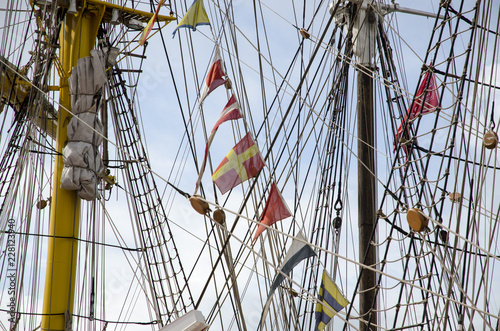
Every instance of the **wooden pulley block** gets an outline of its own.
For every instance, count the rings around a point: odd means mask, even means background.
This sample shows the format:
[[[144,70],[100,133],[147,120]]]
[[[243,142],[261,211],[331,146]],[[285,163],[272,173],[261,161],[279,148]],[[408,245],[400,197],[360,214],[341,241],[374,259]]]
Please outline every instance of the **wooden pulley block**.
[[[462,197],[460,193],[458,192],[452,192],[454,193],[449,193],[448,198],[449,196],[449,199],[453,202],[460,202],[462,201]]]
[[[36,207],[41,210],[42,209],[44,209],[48,204],[49,203],[51,202],[51,197],[50,197],[45,200],[43,199],[37,202]]]
[[[216,222],[220,224],[224,224],[226,219],[225,212],[221,209],[217,208],[213,213],[213,218]]]
[[[201,196],[197,195],[194,195],[189,198],[192,207],[199,213],[203,215],[205,215],[209,214],[211,210],[210,211],[209,205],[206,201],[202,200],[201,201]]]
[[[37,202],[36,207],[39,209],[44,209],[47,205],[47,201],[45,200],[41,200]]]
[[[483,145],[488,149],[493,149],[497,147],[498,142],[498,138],[497,133],[492,130],[490,130],[486,132],[483,138]]]
[[[298,297],[299,293],[295,290],[292,288],[288,288],[288,291],[292,297]]]
[[[407,215],[407,220],[409,224],[409,225],[414,231],[419,232],[423,231],[423,230],[427,229],[428,221],[428,219],[426,218],[421,210],[417,208],[412,208],[408,210]]]
[[[232,84],[230,79],[226,79],[226,81],[224,83],[225,88],[229,90],[230,89],[232,88]]]
[[[302,28],[299,31],[299,32],[304,39],[308,39],[310,38],[310,34],[306,29]]]
[[[446,243],[448,238],[448,232],[446,230],[440,229],[439,232],[439,237],[441,240],[442,241]]]
[[[339,230],[342,225],[342,218],[339,216],[338,216],[334,218],[334,228]]]

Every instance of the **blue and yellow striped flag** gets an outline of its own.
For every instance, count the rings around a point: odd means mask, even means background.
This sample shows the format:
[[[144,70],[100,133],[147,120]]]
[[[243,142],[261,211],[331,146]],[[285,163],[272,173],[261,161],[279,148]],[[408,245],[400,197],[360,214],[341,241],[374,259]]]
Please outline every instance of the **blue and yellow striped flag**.
[[[179,22],[176,28],[173,33],[174,37],[176,32],[180,27],[190,28],[195,32],[198,25],[210,25],[209,19],[203,4],[203,0],[195,0],[183,18]]]
[[[322,331],[332,318],[335,314],[335,312],[338,312],[348,305],[349,303],[340,292],[335,284],[327,274],[326,270],[323,270],[322,280],[320,288],[318,294],[318,299],[319,301],[316,305],[315,315],[316,319],[316,323],[315,330]]]

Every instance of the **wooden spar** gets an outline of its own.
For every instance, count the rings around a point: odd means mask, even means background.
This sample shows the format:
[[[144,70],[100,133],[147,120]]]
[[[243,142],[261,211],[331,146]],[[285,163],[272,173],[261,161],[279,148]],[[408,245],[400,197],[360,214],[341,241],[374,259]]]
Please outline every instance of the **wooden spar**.
[[[375,172],[374,153],[374,125],[373,102],[373,81],[371,77],[371,68],[369,68],[370,72],[366,74],[365,69],[358,71],[357,85],[358,97],[357,114],[358,118],[357,122],[358,144],[358,214],[359,236],[359,262],[375,268],[377,259],[375,246],[370,243],[375,240],[374,229],[376,214]],[[370,270],[362,269],[359,288],[360,294],[360,315],[363,320],[369,321],[368,325],[360,321],[360,330],[376,330],[377,315],[371,311],[376,308],[376,273]]]
[[[359,263],[372,267],[376,267],[377,257],[376,247],[370,243],[376,241],[375,229],[376,211],[375,161],[374,148],[375,144],[374,131],[373,69],[372,62],[374,55],[374,39],[376,35],[376,18],[367,6],[361,3],[355,23],[359,30],[358,34],[354,36],[355,50],[358,60],[361,65],[358,69],[357,84],[357,124],[358,144],[357,148],[358,154],[358,215],[359,237]],[[375,271],[361,268],[359,287],[360,295],[359,307],[360,321],[360,330],[377,330],[377,310],[376,288],[377,280]]]
[[[228,268],[229,276],[231,280],[231,286],[235,300],[236,307],[237,313],[235,316],[239,321],[238,326],[239,330],[247,331],[247,328],[241,303],[242,302],[238,287],[237,279],[237,275],[235,271],[229,238],[227,231],[226,224],[225,222],[221,225],[225,228],[223,232],[218,226],[217,229],[221,242],[227,242],[227,246],[225,248],[223,252]]]
[[[120,11],[124,16],[128,16],[132,18],[136,19],[144,23],[148,22],[154,14],[154,13],[138,10],[134,8],[123,7],[122,5],[115,4],[108,2],[100,0],[87,0],[86,2],[95,6],[105,9],[103,21],[110,21],[111,19],[113,9]],[[161,15],[159,14],[156,19],[161,22],[170,22],[176,20],[176,17],[169,15]]]
[[[42,107],[35,108],[34,106],[29,106],[27,110],[23,107],[27,107],[24,102],[27,97],[29,98],[31,86],[32,83],[24,78],[26,73],[21,70],[18,70],[14,64],[10,63],[7,59],[0,55],[0,86],[2,87],[0,93],[0,114],[3,110],[4,103],[8,103],[11,105],[15,112],[39,112],[39,116],[34,116],[35,125],[36,125],[44,132],[54,139],[56,135],[57,127],[55,120],[53,120],[57,114],[53,106],[45,96],[42,96]],[[51,87],[48,87],[49,90],[55,88]]]

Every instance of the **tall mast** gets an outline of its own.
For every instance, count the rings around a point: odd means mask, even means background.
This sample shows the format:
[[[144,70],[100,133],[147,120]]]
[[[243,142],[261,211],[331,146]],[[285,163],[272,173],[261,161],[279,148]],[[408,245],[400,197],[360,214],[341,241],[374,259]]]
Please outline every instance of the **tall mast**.
[[[357,79],[358,101],[357,107],[358,161],[358,215],[359,237],[359,259],[360,263],[375,268],[377,260],[375,246],[371,244],[376,240],[375,230],[376,206],[374,148],[374,132],[373,128],[374,124],[373,103],[373,81],[370,75],[373,69],[367,67],[363,70],[359,70]],[[360,294],[360,315],[363,320],[371,322],[367,325],[360,322],[360,330],[375,330],[375,325],[377,321],[376,313],[372,313],[372,309],[376,309],[376,274],[374,271],[362,268],[359,288]],[[369,69],[368,73],[363,71]]]
[[[375,55],[375,43],[377,31],[377,15],[370,5],[378,6],[377,2],[361,0],[350,0],[352,7],[344,5],[338,1],[333,1],[330,6],[330,14],[335,15],[338,23],[348,28],[352,39],[353,52],[356,57],[355,67],[358,73],[357,78],[357,103],[356,107],[357,125],[358,184],[358,202],[359,264],[373,268],[377,268],[377,255],[376,246],[371,244],[377,240],[375,229],[376,221],[376,177],[374,148],[375,140],[374,135],[373,76],[374,66],[372,60]],[[375,271],[361,267],[358,287],[359,295],[359,330],[376,330],[377,320],[376,308],[377,310],[376,289],[377,279]],[[355,8],[353,17],[351,8]]]
[[[396,4],[389,5],[381,4],[376,1],[358,0],[351,0],[357,8],[352,24],[352,30],[353,50],[357,60],[356,67],[358,72],[357,81],[357,126],[358,144],[357,148],[358,158],[358,216],[359,238],[359,263],[377,269],[377,253],[376,246],[372,244],[377,242],[376,223],[376,206],[377,202],[376,187],[374,116],[373,81],[375,49],[375,43],[377,35],[377,23],[380,14],[384,15],[396,11],[436,18],[436,14],[400,7]],[[377,330],[377,290],[377,272],[362,267],[360,271],[359,290],[359,302],[360,330]],[[340,17],[348,18],[347,12],[340,12]],[[372,8],[377,7],[377,12]]]
[[[370,244],[376,241],[375,225],[376,215],[376,181],[374,146],[374,123],[373,76],[374,66],[372,60],[375,55],[375,43],[377,31],[377,15],[370,5],[379,5],[375,2],[362,0],[350,0],[352,7],[343,4],[338,0],[334,0],[330,5],[330,14],[334,15],[338,23],[345,26],[352,39],[353,52],[356,57],[355,69],[357,70],[357,103],[356,107],[357,121],[357,130],[358,180],[358,202],[359,260],[360,264],[373,268],[377,268],[377,257],[376,246]],[[358,288],[359,294],[359,330],[376,330],[377,320],[376,309],[377,305],[376,296],[376,287],[377,281],[376,272],[361,266]]]
[[[57,154],[55,158],[49,229],[49,233],[45,285],[42,314],[41,330],[64,330],[71,329],[71,315],[73,311],[78,244],[79,233],[80,201],[76,192],[60,188],[61,184],[61,176],[64,164],[62,154],[63,148],[67,141],[67,128],[71,115],[67,110],[71,110],[70,94],[68,80],[71,69],[81,57],[89,56],[94,47],[98,29],[103,12],[80,9],[75,15],[67,13],[60,34],[60,53],[59,57],[63,68],[63,74],[60,80],[60,91],[59,110],[56,140],[56,146]]]
[[[80,199],[75,191],[61,189],[61,176],[64,165],[62,155],[62,151],[67,142],[67,126],[71,118],[71,102],[68,81],[72,68],[77,64],[78,59],[89,56],[95,45],[99,28],[102,21],[113,22],[115,12],[123,21],[134,19],[146,24],[154,14],[135,9],[129,8],[99,0],[88,0],[84,1],[70,0],[69,5],[60,34],[60,52],[59,56],[63,71],[59,87],[60,93],[56,145],[57,154],[55,158],[49,229],[49,234],[44,294],[41,325],[41,330],[71,330],[75,288],[75,279],[77,267],[77,258],[79,235]],[[168,22],[175,19],[171,16],[157,15],[157,21]]]
[[[376,268],[377,256],[375,246],[371,244],[376,240],[375,229],[376,212],[375,167],[374,145],[375,141],[374,137],[373,74],[374,67],[372,61],[375,54],[376,23],[377,19],[376,15],[365,1],[358,4],[358,10],[354,19],[353,36],[354,53],[357,57],[358,66],[357,87],[357,126],[358,144],[357,148],[358,156],[358,216],[359,238],[359,260],[361,264]],[[375,272],[361,267],[359,288],[360,294],[359,308],[360,320],[360,330],[376,330],[377,321],[376,306],[376,287],[377,281]]]

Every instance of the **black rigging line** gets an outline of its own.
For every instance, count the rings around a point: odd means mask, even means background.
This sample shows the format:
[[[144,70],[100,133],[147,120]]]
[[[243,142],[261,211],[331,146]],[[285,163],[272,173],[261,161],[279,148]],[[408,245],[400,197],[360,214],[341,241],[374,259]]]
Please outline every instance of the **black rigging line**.
[[[472,161],[459,157],[452,156],[452,155],[448,156],[442,153],[438,152],[434,152],[424,148],[414,143],[413,148],[420,150],[425,153],[427,153],[430,155],[444,157],[449,158],[462,162],[473,165],[487,168],[495,170],[500,170],[500,167],[497,167],[480,163],[473,161]]]
[[[233,34],[233,30],[229,28],[227,29],[222,28],[224,25],[226,20],[229,20],[229,9],[233,8],[230,7],[230,3],[227,4],[226,11],[227,14],[223,17],[220,30],[215,38],[217,40],[221,39],[223,35],[224,36],[228,45],[227,48],[230,49],[230,45],[227,39],[227,31]],[[204,115],[201,109],[201,114],[204,133],[206,140],[207,136]],[[230,294],[230,299],[232,307],[234,311],[239,311],[235,302],[234,298]],[[217,302],[208,316],[206,320],[211,320],[212,316],[216,310],[216,305],[220,305],[219,301],[215,301]],[[222,265],[222,271],[227,281],[231,276],[225,269],[224,264],[220,264]],[[243,328],[241,319],[239,315],[235,315],[236,322],[239,328]],[[210,231],[208,234],[208,238],[215,234],[214,228],[218,228],[212,223]],[[215,201],[218,205],[218,194],[214,183],[212,183],[214,189]],[[238,50],[235,46],[234,53],[236,58],[238,58]],[[209,167],[212,168],[212,165],[210,156],[209,154],[208,163]],[[248,131],[247,127],[247,123],[248,122],[244,121],[245,130]],[[219,245],[219,241],[215,239],[217,245],[217,249],[220,249]],[[201,192],[205,192],[202,184],[200,187]],[[208,243],[208,239],[205,243],[202,249],[203,250]],[[244,106],[243,105],[240,100],[240,106]],[[229,284],[225,283],[224,288]],[[222,7],[219,3],[217,7]],[[227,200],[222,204],[225,205]],[[237,71],[233,68],[233,72]],[[243,97],[238,99],[243,100]],[[221,252],[225,251],[222,248]],[[223,296],[222,291],[220,296]],[[226,68],[223,69],[227,72]],[[218,261],[214,264],[217,265]],[[209,281],[211,277],[210,275]]]
[[[225,249],[227,244],[229,241],[227,240],[222,248],[221,253],[213,267],[212,273],[209,276],[205,285],[205,286],[200,295],[200,299],[195,307],[201,302],[201,299],[205,292],[207,288],[214,271],[215,268],[222,257],[222,253]],[[300,51],[300,47],[295,54],[291,64],[288,69],[284,77],[288,77],[286,76],[291,72],[293,61],[294,63]],[[255,179],[242,205],[244,206],[249,198],[250,194],[251,193],[255,185],[256,181]],[[256,134],[256,138],[259,134],[261,129],[263,128],[264,124],[262,124],[259,130]],[[276,96],[273,101],[273,102],[270,107],[271,110],[273,103],[279,98]],[[285,80],[283,80],[280,86],[280,88],[285,84]],[[265,120],[264,118],[263,123],[265,122],[268,117],[268,115],[266,115]],[[234,229],[234,224],[231,230],[231,231],[231,233]]]
[[[132,251],[139,252],[144,250],[145,249],[149,248],[150,247],[140,248],[134,248],[126,247],[118,245],[103,243],[84,239],[65,236],[48,235],[44,234],[36,233],[16,232],[0,230],[0,233],[3,233],[8,234],[8,233],[30,237],[30,236],[37,237],[49,238],[66,239],[70,239],[86,243],[99,245],[101,246],[117,248],[127,251]]]
[[[185,132],[182,138],[186,137],[189,144],[191,153],[193,158],[196,169],[199,170],[198,165],[196,161],[196,153],[193,142],[191,139],[191,135],[188,134],[189,130],[188,129],[188,123],[187,123],[178,89],[175,78],[172,81],[178,104],[183,121]],[[159,31],[165,55],[169,69],[172,79],[174,76],[170,60],[166,46],[165,40],[163,34],[162,29],[159,29]],[[191,196],[190,195],[180,190],[170,183],[169,183],[174,189],[187,198]],[[180,146],[175,157],[177,158],[180,152]],[[162,196],[165,194],[164,192]]]
[[[424,239],[414,235],[414,234],[406,231],[389,220],[387,218],[383,218],[384,221],[392,226],[396,230],[406,237],[412,238],[415,240],[424,242]],[[499,259],[500,255],[490,255],[483,253],[474,252],[469,250],[464,249],[456,248],[456,250],[462,252],[476,255],[481,257],[490,258],[495,258]],[[455,248],[447,244],[439,242],[436,238],[435,240],[425,240],[426,242],[445,248],[455,249]]]
[[[464,80],[471,83],[477,84],[491,88],[498,89],[500,89],[500,86],[490,84],[479,81],[477,81],[473,79],[467,78],[464,76],[460,76],[453,74],[449,72],[445,72],[434,67],[434,68],[430,69],[435,73],[440,74],[446,77],[450,77],[452,78]]]
[[[19,104],[19,111],[15,112],[13,124],[14,130],[9,141],[7,149],[0,162],[0,168],[4,170],[0,178],[0,194],[6,196],[9,192],[13,184],[12,179],[15,176],[14,165],[19,159],[18,153],[20,149],[18,146],[22,144],[21,140],[25,137],[27,128],[30,123],[28,111],[27,110],[29,106],[39,95],[36,89],[30,89],[29,93],[25,98],[22,104]],[[39,82],[42,80],[41,70],[49,71],[48,70],[52,64],[55,47],[51,47],[58,44],[60,29],[55,28],[52,35],[48,36],[51,46],[42,48],[39,42],[36,44],[37,54],[44,55],[49,60],[44,67],[37,66],[33,74],[34,78],[32,83],[34,86],[47,85],[48,75],[43,76],[43,82]],[[59,27],[64,17],[64,12],[59,8],[56,17],[55,26]],[[25,39],[27,38],[33,15],[35,11],[35,7],[33,7],[30,13],[29,22],[26,30]],[[11,81],[8,104],[12,94],[15,84]],[[0,208],[0,213],[2,212],[8,199],[4,199]],[[16,68],[19,68],[21,59],[20,55],[17,62]],[[26,45],[27,43],[23,43],[21,49],[21,55]],[[42,11],[40,15],[44,15],[46,11]],[[15,108],[15,102],[11,105]],[[6,179],[10,176],[10,179]]]
[[[431,288],[431,281],[429,278],[429,286],[427,287]],[[434,265],[434,255],[433,257],[433,261],[431,266],[431,270],[432,268],[433,270],[432,265]],[[426,310],[428,309],[424,308],[424,314],[428,311]],[[427,302],[426,300],[425,306],[427,306]],[[436,301],[434,304],[435,305],[437,305]],[[424,318],[425,321],[425,314],[423,318]],[[430,300],[433,300],[431,297]],[[438,245],[442,245],[440,244],[438,243]],[[421,192],[420,194],[422,194]],[[438,214],[439,216],[439,213]]]
[[[468,65],[471,55],[471,44],[473,39],[476,35],[476,29],[472,29],[470,35],[469,44],[465,50],[464,69]],[[465,86],[465,79],[461,79],[458,88],[458,98],[462,97]],[[448,162],[445,169],[449,169],[451,163],[454,144],[452,144],[449,149]],[[461,109],[461,103],[458,103],[455,112],[456,112],[453,116],[458,119],[458,118],[463,116]],[[458,125],[458,121],[454,121],[452,131],[451,129],[452,138],[453,140],[456,135]],[[456,237],[455,242],[453,249],[453,254],[451,258],[453,262],[457,249],[458,237],[457,239]],[[453,47],[455,43],[456,37],[452,39],[451,50],[449,54],[449,58],[452,58],[453,54]],[[478,8],[478,4],[476,4],[474,17],[476,22],[479,10]],[[460,20],[457,20],[455,27],[455,34],[452,36],[456,36]],[[444,188],[446,188],[450,176],[446,176],[444,184]],[[444,206],[441,202],[441,207],[437,214],[438,216],[441,215]],[[464,173],[464,184],[465,182],[465,178],[467,175],[470,179],[469,171]],[[448,313],[448,309],[445,313],[444,319],[447,319]],[[432,148],[432,142],[435,140],[433,135],[431,143],[430,148]],[[448,62],[447,69],[448,70],[451,64],[452,63]],[[430,162],[430,158],[427,159],[427,164],[431,163]],[[449,286],[449,290],[452,290],[450,284]],[[436,127],[437,117],[436,119],[435,125]],[[466,120],[463,117],[462,121]],[[447,7],[450,9],[450,6]]]
[[[280,130],[284,125],[286,117],[289,114],[294,103],[294,100],[292,99],[285,115],[280,124],[280,129],[279,127],[277,131],[265,157],[264,160],[266,163],[272,150],[272,148],[278,137],[278,134]],[[309,61],[308,66],[305,71],[301,76],[301,81],[297,89],[297,93],[294,94],[294,99],[301,90],[301,84],[304,82],[318,49],[317,47],[315,52],[312,57]],[[297,125],[299,117],[297,117],[293,124],[290,132],[286,138],[288,142],[290,137],[293,133],[293,128]],[[275,162],[279,163],[284,154],[285,150],[283,149]],[[271,179],[275,177],[275,167],[271,167],[272,171],[270,175]],[[313,81],[318,74],[321,68],[318,68],[314,76]],[[321,40],[323,40],[325,35],[328,30],[328,24],[327,26]],[[266,191],[270,183],[265,184],[265,189]],[[303,43],[302,41],[298,50],[302,49]],[[272,108],[272,104],[267,113],[269,115]],[[324,53],[321,61],[323,61],[323,58],[329,53]],[[241,248],[237,256],[239,256],[242,251]],[[263,202],[263,198],[259,205]],[[249,235],[250,231],[246,234]],[[245,201],[243,205],[247,203]],[[277,98],[275,96],[275,101]]]
[[[467,18],[459,12],[457,12],[449,3],[447,6],[448,9],[462,20],[466,22],[472,26],[472,27],[476,27],[480,29],[484,30],[495,35],[500,36],[500,34],[498,31],[494,31],[488,28],[486,28],[482,26],[475,23],[469,19]],[[500,88],[500,87],[496,87],[499,88]]]
[[[155,325],[159,323],[159,321],[153,320],[155,321],[144,322],[136,321],[132,322],[118,321],[114,321],[88,316],[81,315],[77,314],[70,314],[73,316],[80,318],[87,319],[91,321],[95,320],[96,321],[114,324],[119,324],[142,325]],[[0,308],[0,311],[8,313],[13,313],[21,315],[32,316],[56,316],[65,315],[65,313],[53,313],[49,314],[41,313],[25,312],[8,310],[6,309]]]
[[[448,53],[448,59],[454,58],[454,48],[459,30],[460,20],[456,20],[453,33],[449,32],[452,37],[451,41],[450,50]],[[446,275],[438,270],[437,256],[433,255],[431,261],[431,270],[434,269],[440,276],[440,282],[441,284]],[[430,168],[430,158],[427,158],[425,164],[421,161],[423,170],[422,172],[423,176],[427,176],[427,173]],[[422,317],[423,319],[428,318],[428,310],[429,302],[427,299],[424,304],[424,308]],[[440,164],[440,169],[444,166],[448,169],[451,162],[451,158],[448,158],[447,166],[445,164],[446,156],[444,156]],[[440,47],[444,31],[444,27],[442,27],[438,36],[437,46]],[[464,83],[462,79],[458,88],[460,97],[462,95]],[[439,220],[444,205],[441,202],[441,210],[438,211],[436,207],[434,209]],[[449,135],[455,136],[457,128],[456,121],[452,131],[450,130]],[[435,135],[432,135],[430,145],[431,149],[433,145],[436,142]],[[424,190],[419,190],[418,195],[418,201],[420,201],[424,193]],[[449,60],[446,67],[446,72],[448,72],[452,64]],[[430,289],[432,288],[431,280],[429,277],[427,288]],[[446,176],[444,186],[446,187],[450,176]],[[444,319],[449,321],[448,316],[448,310],[446,310]],[[449,151],[449,156],[452,156],[452,150],[454,145],[451,145]],[[442,286],[439,286],[438,290],[442,293],[445,294]],[[460,115],[460,103],[455,111]],[[437,55],[437,48],[434,54],[433,63],[436,59]],[[434,122],[434,128],[436,127],[438,119],[437,116]],[[427,51],[426,59],[430,57],[430,51]],[[440,302],[437,301],[433,303],[435,308]],[[469,55],[470,50],[470,46],[465,52]],[[420,124],[420,120],[417,124],[416,130],[418,130]],[[431,45],[434,35],[434,31],[429,45]],[[425,298],[429,299],[430,294],[426,294]],[[441,94],[440,103],[441,103],[443,97],[443,93]],[[473,37],[473,33],[471,33],[471,42]],[[468,55],[466,57],[466,61],[467,63]],[[448,10],[446,10],[446,14],[448,14]],[[455,293],[451,294],[455,297]]]
[[[337,251],[340,228],[336,227],[333,220],[333,210],[337,210],[337,217],[339,217],[342,203],[340,195],[342,187],[342,169],[344,158],[344,129],[347,118],[347,96],[348,74],[349,65],[339,57],[335,57],[331,70],[333,80],[326,100],[327,114],[330,114],[330,121],[335,124],[327,127],[324,149],[322,154],[325,159],[322,163],[318,193],[314,215],[311,225],[312,233],[309,241],[318,246],[327,248],[333,245],[333,251]],[[308,289],[314,289],[321,272],[306,272],[303,288]],[[310,329],[314,327],[313,320],[313,314],[309,314],[302,319],[301,329]],[[313,310],[314,303],[300,301],[299,306],[299,311]],[[308,260],[304,270],[318,270],[319,266],[316,261]],[[327,254],[323,256],[324,252],[320,251],[318,255],[318,260],[323,262],[323,266],[327,266]],[[338,185],[338,200],[334,201],[336,188]],[[344,41],[340,37],[338,44],[340,50]],[[332,34],[329,45],[333,42],[336,30]],[[323,135],[323,124],[318,139]],[[333,240],[329,238],[331,233],[335,233]],[[345,49],[351,49],[348,44]]]
[[[284,117],[279,126],[267,152],[264,158],[264,163],[268,159],[273,146],[277,140],[279,133],[283,127],[283,123],[290,112],[304,81],[306,76],[321,45],[322,40],[323,40],[334,17],[331,16],[321,37],[312,55],[305,72],[300,81],[296,90],[298,92],[294,94],[287,110],[285,113]],[[229,240],[240,218],[241,217],[237,216],[229,232],[229,235],[224,244],[215,263],[204,287],[201,293],[198,301],[195,305],[195,307],[198,307],[204,295],[215,269],[217,265],[221,260],[224,252],[229,242]],[[257,183],[257,179],[261,172],[259,172],[252,183],[238,213],[241,214],[246,205],[246,204],[252,193],[254,188]],[[296,51],[296,56],[299,52],[300,48]],[[290,66],[287,73],[291,70]],[[249,233],[247,231],[247,236]]]

